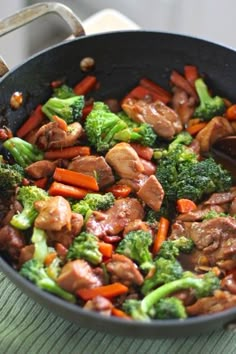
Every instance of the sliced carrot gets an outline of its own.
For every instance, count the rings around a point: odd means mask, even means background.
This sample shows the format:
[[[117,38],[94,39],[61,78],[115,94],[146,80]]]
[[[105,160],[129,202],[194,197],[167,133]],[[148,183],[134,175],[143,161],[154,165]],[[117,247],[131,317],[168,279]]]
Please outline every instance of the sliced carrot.
[[[46,267],[50,265],[57,256],[57,253],[56,252],[52,252],[48,254],[47,255],[44,260],[44,264]]]
[[[192,127],[191,126],[202,122],[200,118],[193,118],[189,119],[189,120],[187,124],[188,127]]]
[[[88,105],[83,108],[82,114],[82,118],[85,119],[92,110],[93,108],[93,104],[89,105]]]
[[[54,172],[53,177],[56,181],[64,183],[71,185],[80,187],[92,190],[94,191],[98,191],[99,187],[96,179],[92,176],[91,176],[74,171],[57,167]]]
[[[71,159],[80,155],[82,156],[86,156],[91,154],[91,150],[90,147],[86,146],[71,146],[73,147],[68,147],[61,149],[59,149],[49,150],[44,153],[44,158],[50,160],[55,160],[61,158],[67,159]]]
[[[140,85],[136,87],[127,94],[122,102],[124,102],[127,98],[144,99],[147,97],[150,97],[152,101],[163,101],[161,102],[166,103],[166,97],[162,95],[148,89],[147,88]]]
[[[60,183],[54,181],[51,185],[48,191],[48,192],[50,196],[62,196],[66,198],[72,198],[79,199],[83,199],[88,192],[89,194],[89,191],[85,189]]]
[[[76,95],[85,95],[91,91],[96,85],[97,83],[97,79],[95,76],[89,75],[88,75],[78,83],[75,86],[73,90]]]
[[[187,130],[189,134],[194,135],[195,135],[204,128],[206,128],[204,127],[208,124],[205,122],[201,122],[196,124],[195,124],[186,128],[186,130]]]
[[[157,84],[151,80],[146,78],[142,78],[139,82],[140,85],[146,88],[151,91],[155,92],[157,94],[162,98],[162,102],[167,103],[170,101],[172,96],[171,93],[161,87]]]
[[[192,86],[195,90],[195,85],[194,85],[197,78],[199,78],[199,75],[197,67],[193,65],[185,65],[184,68],[184,75],[187,80]]]
[[[53,115],[52,118],[53,121],[57,123],[59,128],[66,132],[68,130],[68,126],[65,120],[61,118],[56,115]]]
[[[105,257],[110,258],[112,256],[113,248],[112,244],[103,242],[99,242],[98,244],[99,250],[102,254]]]
[[[146,160],[150,161],[152,159],[153,153],[153,149],[150,147],[141,145],[141,144],[136,143],[132,143],[130,144],[140,157]]]
[[[30,116],[21,126],[17,131],[16,135],[21,138],[22,138],[28,134],[31,131],[40,125],[45,117],[42,111],[42,105],[38,105],[35,110],[34,110]]]
[[[97,296],[102,296],[109,299],[126,293],[128,292],[128,287],[122,284],[122,283],[117,282],[112,284],[111,284],[89,289],[85,288],[80,289],[75,293],[85,301],[95,298]]]
[[[127,319],[131,319],[132,318],[123,311],[117,308],[113,307],[111,311],[112,315],[116,317]]]
[[[34,181],[34,185],[40,188],[45,189],[48,181],[48,178],[46,177],[42,177],[44,178],[41,178],[37,180]]]
[[[197,207],[195,203],[191,200],[190,199],[186,199],[182,198],[183,199],[178,199],[177,202],[177,208],[178,212],[183,213],[187,213],[196,209]]]
[[[160,249],[160,248],[162,244],[166,239],[168,234],[169,228],[169,224],[170,224],[169,220],[161,216],[158,229],[156,236],[154,240],[153,247],[153,254],[156,255]]]
[[[116,184],[111,186],[106,189],[106,192],[110,192],[117,198],[124,198],[128,196],[132,191],[131,187],[127,185],[122,185]]]
[[[187,92],[190,96],[193,96],[197,101],[198,99],[198,98],[197,94],[195,90],[192,86],[186,79],[186,78],[177,72],[178,71],[173,70],[170,77],[170,81],[176,86],[182,89]]]
[[[225,115],[228,120],[236,120],[236,104],[235,104],[231,105],[231,106],[227,108],[226,113]]]

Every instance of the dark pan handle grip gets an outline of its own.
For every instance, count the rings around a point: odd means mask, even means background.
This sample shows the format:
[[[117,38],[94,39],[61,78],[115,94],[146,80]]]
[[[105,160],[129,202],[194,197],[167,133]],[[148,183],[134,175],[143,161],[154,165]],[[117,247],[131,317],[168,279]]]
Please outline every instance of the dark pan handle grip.
[[[0,37],[25,25],[39,18],[40,17],[50,13],[55,13],[61,17],[67,23],[71,30],[73,36],[77,37],[86,34],[80,20],[74,13],[71,9],[63,4],[55,2],[46,2],[44,3],[40,3],[24,8],[16,13],[0,21]],[[4,75],[8,70],[7,65],[0,56],[0,77]]]

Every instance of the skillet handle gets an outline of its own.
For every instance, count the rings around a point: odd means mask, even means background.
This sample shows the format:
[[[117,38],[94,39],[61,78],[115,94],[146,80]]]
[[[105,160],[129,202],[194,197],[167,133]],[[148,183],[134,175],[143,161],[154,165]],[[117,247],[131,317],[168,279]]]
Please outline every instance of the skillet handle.
[[[71,9],[63,4],[55,2],[43,2],[45,3],[40,3],[27,7],[4,19],[0,21],[0,37],[25,25],[39,18],[40,17],[50,13],[55,13],[61,17],[68,25],[71,29],[72,34],[75,38],[84,35],[85,32],[80,20],[74,13]],[[4,75],[9,69],[3,59],[0,56],[0,77]]]

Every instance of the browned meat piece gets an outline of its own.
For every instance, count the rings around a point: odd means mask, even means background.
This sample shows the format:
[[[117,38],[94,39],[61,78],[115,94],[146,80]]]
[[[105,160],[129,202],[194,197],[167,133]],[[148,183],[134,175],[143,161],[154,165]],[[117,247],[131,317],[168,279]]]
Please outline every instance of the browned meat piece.
[[[169,238],[173,240],[178,238],[182,236],[189,237],[189,229],[191,228],[192,222],[185,222],[181,220],[178,220],[172,224],[171,229],[171,233],[169,237]]]
[[[236,295],[230,294],[230,293],[226,291],[216,290],[213,297],[207,297],[199,299],[192,305],[187,307],[187,311],[188,315],[192,316],[208,314],[220,312],[230,308],[236,306]]]
[[[111,301],[102,296],[97,296],[91,300],[87,301],[85,305],[84,306],[85,309],[95,311],[100,313],[100,314],[108,316],[111,315],[111,311],[113,307],[113,305]]]
[[[195,221],[199,221],[203,220],[208,213],[213,211],[217,213],[223,213],[225,212],[225,208],[223,206],[217,205],[209,205],[205,206],[201,205],[196,209],[190,212],[181,214],[177,217],[177,220],[186,221],[190,221],[194,222]]]
[[[143,100],[138,100],[131,98],[125,100],[122,106],[123,110],[127,113],[130,118],[137,122],[146,123],[150,124],[158,135],[164,138],[169,139],[173,138],[174,135],[178,133],[183,129],[181,121],[179,117],[175,111],[160,101],[158,101],[151,103],[146,102]]]
[[[144,215],[144,211],[143,208],[138,200],[134,198],[122,198],[117,200],[116,200],[114,204],[110,209],[103,213],[98,212],[94,212],[88,220],[86,224],[86,228],[87,232],[90,232],[101,238],[107,235],[116,235],[123,231],[125,227],[131,222],[137,219],[143,219]]]
[[[236,214],[236,196],[232,201],[232,202],[229,208],[229,212],[231,216],[235,216]]]
[[[140,160],[143,166],[144,170],[143,169],[143,174],[144,174],[149,176],[155,174],[156,169],[156,165],[153,162],[145,160],[146,159],[140,158]]]
[[[121,178],[129,178],[131,179],[137,177],[137,175],[143,172],[144,168],[137,153],[136,152],[128,143],[119,143],[109,150],[105,157],[105,158],[107,162],[115,171]]]
[[[19,262],[19,267],[21,267],[24,263],[33,258],[35,248],[34,244],[29,244],[31,245],[27,245],[23,247],[20,251]]]
[[[72,261],[65,264],[57,280],[58,285],[64,289],[69,292],[74,293],[78,290],[84,288],[92,288],[97,287],[102,285],[102,283],[98,276],[94,272],[91,266],[84,260],[80,259]]]
[[[188,147],[197,155],[201,154],[200,153],[200,144],[198,140],[197,139],[193,139],[193,140],[189,146]]]
[[[54,197],[50,197],[43,201],[39,201],[35,202],[35,208],[39,213],[35,221],[35,226],[41,229],[46,230],[51,230],[58,231],[65,227],[70,229],[71,225],[71,214],[72,214],[69,202],[64,198],[60,196],[56,196]]]
[[[125,235],[130,232],[133,231],[141,230],[145,231],[149,231],[151,232],[150,226],[145,222],[139,219],[135,219],[137,220],[132,221],[125,226],[123,233],[123,235]]]
[[[180,118],[183,125],[185,125],[188,121],[193,115],[195,108],[195,99],[187,94],[187,92],[182,89],[178,87],[174,87],[173,92],[174,92],[171,103],[174,110],[178,115]]]
[[[214,252],[220,248],[220,258],[224,259],[226,254],[228,254],[230,248],[236,252],[236,219],[229,217],[218,217],[198,223],[196,222],[192,223],[190,230],[190,236],[199,250],[203,250],[206,254]]]
[[[114,183],[115,180],[112,171],[111,167],[110,167],[102,156],[95,156],[91,155],[91,156],[78,157],[74,159],[73,160],[68,166],[68,169],[92,176],[96,176],[100,188],[102,188],[110,184]]]
[[[207,152],[209,151],[212,144],[217,140],[225,136],[232,135],[233,131],[232,127],[227,119],[223,117],[217,116],[210,120],[206,127],[201,130],[197,135],[196,138],[199,142],[200,144],[201,152]]]
[[[188,290],[182,290],[178,292],[172,294],[172,296],[173,296],[179,299],[183,302],[184,306],[188,306],[192,304],[193,304],[196,299],[194,295],[191,290],[187,289]]]
[[[81,214],[75,213],[72,212],[71,219],[71,227],[69,230],[67,226],[64,226],[61,230],[57,231],[47,231],[48,239],[48,244],[55,246],[56,243],[60,243],[68,249],[72,242],[75,237],[81,232],[83,226],[84,220],[83,222],[83,217]]]
[[[8,225],[13,216],[19,212],[21,212],[23,208],[21,204],[15,198],[15,196],[14,195],[14,199],[11,201],[9,209],[7,213],[4,217],[1,222],[2,225]]]
[[[236,275],[233,271],[232,273],[223,278],[221,282],[221,288],[230,292],[233,294],[236,294]]]
[[[209,199],[204,202],[205,205],[210,205],[223,204],[228,203],[233,201],[233,200],[236,196],[236,189],[234,188],[232,188],[229,192],[215,193],[212,194]]]
[[[8,225],[4,225],[0,230],[0,249],[1,251],[5,251],[13,262],[17,262],[19,258],[21,250],[25,245],[25,240],[23,234],[18,230]]]
[[[161,207],[164,196],[164,191],[161,185],[157,179],[153,174],[152,176],[150,176],[137,193],[138,197],[142,199],[149,207],[156,211],[159,211]]]
[[[68,125],[68,129],[69,130],[65,131],[59,127],[57,122],[51,122],[44,125],[37,131],[35,139],[35,143],[39,148],[43,150],[54,149],[71,146],[75,145],[79,138],[82,136],[83,132],[82,126],[77,122],[71,123],[73,124]]]
[[[134,192],[136,192],[141,188],[148,178],[148,176],[143,174],[140,174],[136,176],[136,178],[131,179],[127,178],[123,178],[119,180],[118,184],[124,185],[128,185],[132,190]]]
[[[142,275],[139,271],[136,265],[127,257],[123,255],[118,254],[114,254],[110,260],[106,263],[106,267],[109,273],[111,273],[111,281],[114,282],[120,282],[126,286],[130,286],[134,284],[141,285],[143,285],[142,284],[144,280]]]
[[[53,175],[54,172],[56,167],[57,167],[57,161],[54,161],[42,160],[33,163],[25,168],[25,170],[32,178],[39,179],[45,177],[47,177]]]

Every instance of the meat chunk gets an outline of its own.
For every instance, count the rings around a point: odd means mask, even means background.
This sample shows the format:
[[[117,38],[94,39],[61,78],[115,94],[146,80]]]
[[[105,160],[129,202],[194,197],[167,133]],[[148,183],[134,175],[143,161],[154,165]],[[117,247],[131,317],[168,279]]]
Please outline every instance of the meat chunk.
[[[101,279],[95,274],[92,268],[86,261],[81,259],[79,259],[72,261],[68,262],[63,268],[57,280],[58,285],[64,289],[69,292],[74,293],[78,290],[84,288],[92,288],[97,287],[102,285]]]
[[[25,245],[25,240],[23,234],[18,230],[8,225],[4,225],[0,230],[0,249],[1,251],[5,251],[9,256],[13,263],[17,263],[20,255],[21,250]]]
[[[107,316],[111,315],[111,311],[113,307],[113,305],[111,301],[102,296],[97,296],[91,300],[87,301],[84,307],[85,309],[94,311],[98,312],[103,315]]]
[[[161,207],[164,196],[164,191],[161,185],[157,179],[154,175],[151,175],[143,185],[137,193],[138,197],[142,199],[149,207],[156,211],[159,211]]]
[[[131,98],[125,100],[122,106],[123,110],[127,113],[130,118],[137,122],[146,123],[150,124],[156,133],[160,136],[164,138],[169,139],[173,138],[175,134],[179,133],[183,129],[182,124],[180,119],[176,112],[172,109],[160,101],[149,103],[143,100],[138,100]]]
[[[196,221],[200,221],[204,219],[209,212],[224,213],[225,211],[224,207],[219,205],[201,205],[196,209],[187,213],[180,214],[177,218],[177,220],[186,221],[192,221],[192,222]]]
[[[212,194],[209,199],[204,202],[205,205],[216,205],[228,203],[233,201],[233,200],[236,196],[236,190],[235,188],[231,188],[231,189],[229,192],[215,193]]]
[[[192,116],[194,112],[195,106],[195,99],[191,96],[188,95],[187,92],[182,89],[178,87],[175,87],[173,91],[174,91],[173,97],[171,102],[174,110],[178,115],[180,118],[183,125],[185,125]]]
[[[236,306],[236,295],[230,294],[229,292],[225,291],[224,291],[219,290],[215,291],[214,296],[202,298],[197,300],[193,305],[187,307],[187,311],[188,315],[193,316],[205,314],[208,314],[220,312],[230,308]]]
[[[47,231],[48,239],[48,244],[55,246],[56,243],[60,243],[68,249],[71,244],[76,236],[81,232],[83,226],[84,220],[83,222],[83,217],[81,214],[75,213],[72,212],[71,217],[71,226],[69,230],[67,226],[62,227],[62,229],[58,231],[50,231],[52,230]]]
[[[96,176],[100,188],[102,188],[110,184],[114,183],[115,180],[112,171],[111,167],[110,167],[102,156],[96,156],[90,155],[92,156],[88,156],[78,157],[74,159],[69,163],[68,168],[70,170],[76,171],[84,174],[92,176]]]
[[[139,192],[137,191],[141,188],[148,178],[148,176],[143,174],[140,174],[136,176],[136,177],[132,179],[128,178],[122,178],[119,180],[119,184],[123,185],[127,185],[131,188],[133,192]]]
[[[145,231],[149,231],[151,230],[149,224],[139,219],[135,219],[137,220],[132,221],[125,226],[123,233],[123,235],[125,235],[130,232],[133,231],[141,230]]]
[[[66,131],[60,128],[57,122],[51,122],[46,124],[39,128],[36,133],[35,140],[35,144],[42,150],[54,149],[58,149],[63,147],[67,147],[75,145],[79,138],[82,136],[83,132],[82,126],[77,122],[71,123],[73,124],[68,125],[68,130]]]
[[[233,131],[232,127],[227,119],[223,117],[217,116],[210,120],[210,122],[197,134],[196,139],[199,141],[200,145],[201,152],[205,153],[209,151],[212,144],[217,140],[225,136],[232,135]]]
[[[26,262],[33,258],[34,253],[35,249],[35,248],[34,244],[29,244],[31,245],[27,245],[22,248],[21,248],[20,252],[19,261],[19,267],[20,267]]]
[[[25,168],[25,170],[32,178],[39,179],[45,177],[47,177],[53,175],[54,172],[56,167],[57,167],[57,161],[54,161],[42,160],[33,163]]]
[[[105,158],[107,162],[116,172],[121,178],[129,178],[131,179],[137,177],[137,175],[143,172],[144,168],[137,153],[136,152],[128,143],[119,143],[109,150],[105,157]]]
[[[235,216],[236,214],[236,196],[232,201],[232,202],[229,208],[229,212],[231,216]]]
[[[137,219],[143,219],[144,215],[144,211],[143,208],[138,200],[134,198],[122,198],[115,201],[114,205],[104,213],[95,212],[91,215],[86,224],[86,228],[87,232],[90,232],[101,238],[107,235],[116,235],[123,231],[126,225],[133,221]]]
[[[137,266],[127,257],[123,255],[118,254],[114,254],[111,259],[107,262],[106,267],[109,273],[111,273],[111,281],[114,282],[120,282],[126,286],[130,286],[136,284],[141,286],[144,280],[142,275],[137,268]]]
[[[43,201],[38,201],[34,204],[36,209],[39,213],[35,221],[35,226],[44,230],[53,230],[58,231],[65,227],[70,229],[71,225],[71,214],[72,214],[69,202],[64,198],[60,196],[56,196],[54,197],[50,197]]]

